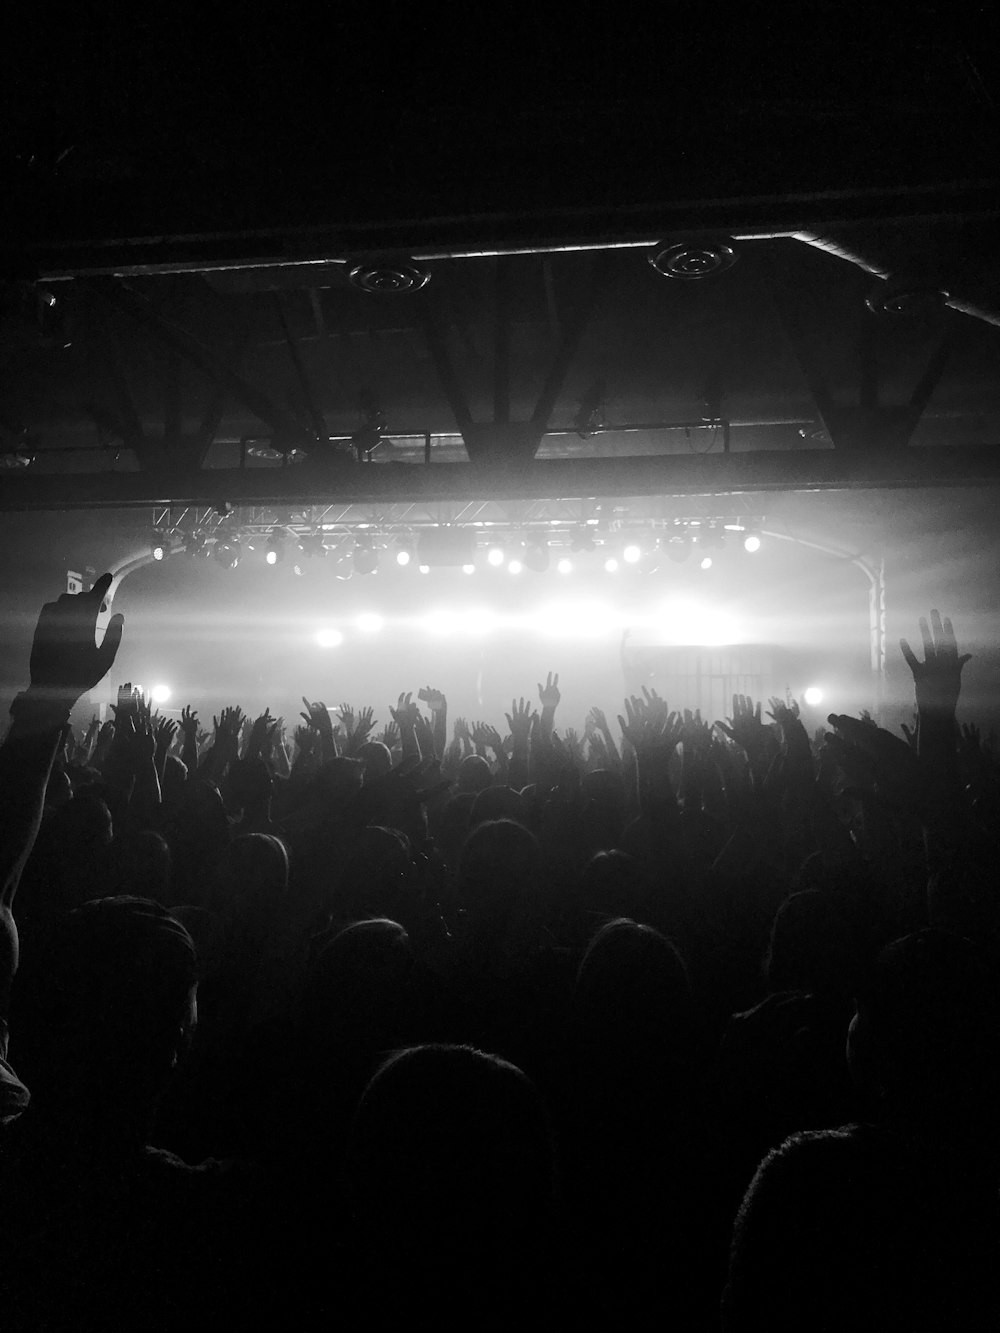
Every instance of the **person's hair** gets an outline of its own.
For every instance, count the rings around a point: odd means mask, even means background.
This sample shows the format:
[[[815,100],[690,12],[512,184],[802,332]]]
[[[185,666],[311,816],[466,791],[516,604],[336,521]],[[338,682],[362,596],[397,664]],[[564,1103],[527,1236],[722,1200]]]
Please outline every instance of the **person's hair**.
[[[20,1068],[33,1091],[91,1098],[104,1103],[117,1097],[146,1096],[163,1082],[174,1061],[197,972],[195,946],[189,933],[162,905],[144,898],[122,896],[91,901],[63,917],[49,938],[43,955],[28,961],[17,976],[11,1022],[18,1034]]]
[[[507,786],[488,786],[477,792],[472,803],[469,824],[473,828],[488,821],[506,819],[526,825],[529,813],[526,800],[520,793]]]
[[[580,1020],[593,1032],[595,1039],[620,1050],[652,1043],[663,1053],[671,1047],[679,1054],[687,1040],[691,1014],[691,991],[686,966],[676,946],[660,932],[627,918],[610,921],[597,931],[586,950],[578,972],[573,1006]]]
[[[519,902],[533,894],[539,855],[538,841],[528,829],[514,820],[486,821],[471,832],[463,845],[459,865],[459,888],[461,905],[474,917],[502,926]]]
[[[470,791],[476,793],[483,791],[492,784],[493,778],[489,763],[481,755],[473,754],[464,757],[459,766],[458,781],[458,791]]]

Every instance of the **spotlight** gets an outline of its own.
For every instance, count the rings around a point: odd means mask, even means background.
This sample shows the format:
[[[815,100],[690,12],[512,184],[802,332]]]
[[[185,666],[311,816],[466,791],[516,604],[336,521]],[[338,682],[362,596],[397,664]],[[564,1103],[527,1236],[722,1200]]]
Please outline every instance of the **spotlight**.
[[[523,570],[524,566],[522,561],[517,558],[512,558],[507,565],[508,572],[515,575],[520,574]]]
[[[562,557],[557,564],[557,569],[559,573],[565,575],[571,573],[573,569],[572,561],[567,557]]]
[[[821,704],[824,696],[822,689],[816,686],[810,686],[804,692],[803,696],[805,703],[811,707],[815,707]]]
[[[761,544],[761,538],[757,533],[749,532],[743,541],[744,548],[747,552],[752,553],[759,551]]]
[[[282,540],[278,534],[272,534],[268,540],[265,558],[267,563],[272,566],[277,564],[283,558],[284,550]]]
[[[411,563],[412,555],[410,548],[406,546],[401,546],[397,551],[395,557],[396,563],[403,568]]]
[[[293,564],[293,573],[298,577],[304,576],[305,572],[304,567],[299,563],[297,562]]]
[[[604,568],[606,572],[611,573],[617,572],[619,568],[619,562],[617,558],[613,556],[610,556],[604,562]]]
[[[467,563],[462,566],[463,573],[467,575],[473,575],[476,571],[476,566],[472,563]]]
[[[165,554],[165,547],[158,541],[152,548],[152,558],[157,561],[163,561]]]
[[[489,548],[487,556],[488,563],[492,566],[499,567],[504,563],[505,555],[503,548],[498,545],[494,545]]]
[[[369,612],[359,615],[356,622],[359,630],[365,633],[376,633],[382,630],[384,626],[384,619],[380,614]]]
[[[701,570],[707,570],[711,568],[713,564],[713,560],[709,555],[702,558],[700,565]]]
[[[637,543],[631,542],[624,547],[623,554],[624,561],[629,564],[636,564],[640,561],[642,554],[641,548]]]
[[[421,564],[418,568],[420,574],[429,574],[430,570],[430,566],[425,564]]]
[[[356,543],[353,558],[354,569],[357,574],[366,575],[374,574],[377,570],[378,562],[377,550],[366,542]]]
[[[151,697],[152,701],[158,704],[165,704],[170,698],[172,693],[169,687],[164,684],[158,684],[153,687],[151,691]]]
[[[330,628],[326,628],[320,630],[315,636],[317,644],[322,647],[327,648],[336,647],[343,643],[343,635],[340,631]]]

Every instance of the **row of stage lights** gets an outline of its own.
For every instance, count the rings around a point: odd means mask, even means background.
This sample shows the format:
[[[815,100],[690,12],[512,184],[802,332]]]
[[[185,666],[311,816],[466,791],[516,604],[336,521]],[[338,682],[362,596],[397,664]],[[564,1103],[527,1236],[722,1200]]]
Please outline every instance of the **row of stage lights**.
[[[211,559],[227,568],[235,568],[248,552],[263,550],[265,563],[274,567],[290,556],[296,575],[304,575],[307,560],[337,555],[339,577],[377,574],[382,553],[389,547],[366,536],[354,537],[349,550],[343,540],[335,547],[328,546],[322,533],[304,534],[298,537],[273,532],[240,539],[237,535],[210,538],[195,534],[180,537],[175,545],[160,534],[153,535],[152,556],[156,561],[182,551],[193,557]],[[713,553],[725,546],[730,533],[741,535],[743,549],[750,554],[761,550],[761,534],[739,524],[696,527],[686,525],[659,539],[622,538],[598,541],[588,528],[571,537],[567,555],[565,542],[556,547],[555,568],[560,575],[570,575],[576,566],[572,554],[605,551],[602,563],[606,573],[615,574],[624,566],[651,572],[660,567],[661,556],[679,565],[700,552],[699,567],[707,572],[714,565]],[[542,573],[551,567],[554,551],[546,539],[527,539],[511,542],[492,541],[484,547],[487,566],[517,575],[527,570]],[[420,543],[408,537],[395,543],[391,552],[395,564],[403,568],[414,565],[422,575],[430,572],[431,564],[420,561]],[[470,543],[471,560],[434,562],[453,565],[468,576],[477,573],[476,548]]]

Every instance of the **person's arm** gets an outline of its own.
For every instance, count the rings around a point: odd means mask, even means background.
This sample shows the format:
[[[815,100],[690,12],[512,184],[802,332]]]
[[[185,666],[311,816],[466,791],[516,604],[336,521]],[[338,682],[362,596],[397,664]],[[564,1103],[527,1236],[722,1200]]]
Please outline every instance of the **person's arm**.
[[[199,764],[198,759],[198,734],[199,726],[197,713],[188,706],[182,709],[181,718],[181,728],[183,740],[182,759],[187,769],[188,775],[192,779],[196,776]]]
[[[44,806],[45,792],[55,754],[71,711],[81,696],[99,684],[112,666],[122,637],[123,618],[119,614],[111,618],[99,647],[96,643],[96,623],[113,576],[105,573],[88,593],[66,594],[42,607],[31,648],[28,687],[11,704],[12,725],[0,749],[0,893],[0,1015],[5,1016],[9,992],[18,961],[18,939],[12,911],[15,892],[38,833]]]
[[[418,712],[417,706],[412,701],[412,693],[399,695],[397,707],[389,709],[399,729],[403,759],[412,758],[419,760],[421,756],[416,733],[416,716]]]
[[[427,703],[431,716],[432,737],[435,755],[440,758],[444,756],[447,745],[447,701],[443,692],[428,686],[419,692],[418,698]]]
[[[950,619],[941,617],[937,610],[932,610],[930,624],[923,617],[919,621],[925,660],[919,662],[906,639],[901,639],[900,647],[913,675],[918,716],[917,731],[919,755],[926,777],[938,800],[949,805],[958,799],[961,790],[956,721],[956,711],[961,685],[961,673],[972,654],[958,655],[956,638]]]
[[[539,727],[540,737],[545,742],[549,741],[553,733],[555,713],[562,696],[558,688],[559,675],[549,672],[545,686],[538,684],[539,697],[542,708]]]
[[[513,699],[511,712],[505,715],[511,735],[513,745],[509,769],[510,785],[518,789],[526,785],[529,779],[530,739],[532,724],[539,716],[531,707],[530,703],[522,697],[519,701]]]
[[[171,719],[159,718],[152,729],[155,740],[155,766],[158,783],[162,785],[167,758],[179,725]]]
[[[306,724],[316,730],[320,743],[320,763],[326,763],[339,756],[329,709],[323,701],[310,702],[303,695],[303,701],[306,711],[301,714]]]

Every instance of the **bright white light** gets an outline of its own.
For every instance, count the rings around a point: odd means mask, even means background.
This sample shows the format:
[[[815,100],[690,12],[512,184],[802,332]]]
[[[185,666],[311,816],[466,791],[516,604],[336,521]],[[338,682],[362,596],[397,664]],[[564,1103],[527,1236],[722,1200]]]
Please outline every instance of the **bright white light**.
[[[160,704],[166,703],[170,698],[172,693],[169,687],[163,684],[158,684],[151,689],[151,698],[155,703]]]
[[[326,628],[320,630],[315,637],[318,645],[325,648],[329,648],[336,647],[343,643],[343,635],[340,631],[330,628]]]
[[[523,564],[520,560],[515,558],[510,561],[507,567],[509,573],[516,575],[521,573],[523,569]]]
[[[423,619],[422,623],[427,632],[434,635],[444,637],[454,635],[461,627],[460,618],[453,612],[441,609],[430,612]]]
[[[823,690],[816,686],[811,686],[806,689],[803,696],[807,705],[814,707],[822,703],[823,699]]]
[[[476,566],[472,563],[467,563],[462,566],[463,573],[467,575],[473,575],[476,571]]]
[[[376,633],[382,630],[385,622],[383,617],[377,613],[369,612],[358,615],[357,622],[358,629],[365,633]]]
[[[604,568],[607,572],[612,573],[617,572],[619,568],[619,561],[614,557],[608,557],[604,563]]]
[[[405,549],[400,549],[396,555],[396,561],[398,565],[405,566],[409,564],[411,559],[411,554],[409,550]]]
[[[595,640],[619,636],[622,626],[621,617],[603,601],[575,599],[552,602],[540,606],[531,618],[531,624],[540,637],[564,641]]]
[[[719,646],[741,642],[739,625],[733,615],[724,610],[684,598],[670,598],[662,605],[657,619],[660,641],[668,644],[688,646]]]
[[[706,556],[701,559],[700,566],[702,570],[707,570],[711,568],[713,564],[713,560],[710,556]]]
[[[463,631],[472,637],[484,637],[496,629],[500,622],[498,616],[491,610],[487,608],[474,608],[464,612],[461,618],[461,623]]]
[[[154,560],[159,561],[163,561],[165,553],[162,545],[157,545],[152,548],[152,555]]]
[[[572,561],[567,557],[562,557],[557,564],[557,569],[560,574],[568,574],[572,572],[573,568]]]
[[[637,563],[641,558],[641,549],[635,542],[625,546],[623,553],[623,557],[626,563],[633,564]]]
[[[277,551],[272,549],[267,551],[265,558],[267,563],[272,566],[276,564],[278,560],[278,555]]]
[[[504,552],[502,547],[494,546],[489,549],[487,556],[488,563],[492,566],[497,567],[501,566],[504,561]]]
[[[754,553],[760,549],[761,545],[761,541],[760,537],[754,534],[749,534],[744,541],[744,548],[747,552]]]
[[[305,570],[300,564],[297,563],[293,565],[293,573],[297,576],[304,576]]]
[[[418,568],[420,574],[429,574],[430,570],[430,566],[425,564],[421,564]]]

